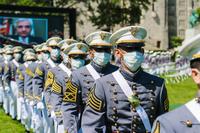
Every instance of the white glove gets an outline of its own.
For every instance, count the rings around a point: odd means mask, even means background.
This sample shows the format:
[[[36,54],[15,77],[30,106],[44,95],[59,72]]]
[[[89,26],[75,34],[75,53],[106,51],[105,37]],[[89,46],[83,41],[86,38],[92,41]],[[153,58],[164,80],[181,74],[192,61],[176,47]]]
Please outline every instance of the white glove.
[[[38,102],[37,105],[37,109],[41,109],[40,110],[44,109],[44,104],[42,102]]]
[[[19,100],[21,103],[24,103],[24,98],[22,97],[20,97]]]
[[[5,87],[5,91],[8,92],[10,91],[10,87],[6,86]]]
[[[35,102],[34,104],[34,101],[30,101],[30,105],[33,106],[34,106]]]
[[[29,103],[29,100],[27,99],[24,101],[27,103]]]
[[[53,111],[51,111],[51,118],[54,118],[52,119],[56,118],[55,112]]]
[[[4,90],[3,89],[2,85],[0,88],[0,91]]]

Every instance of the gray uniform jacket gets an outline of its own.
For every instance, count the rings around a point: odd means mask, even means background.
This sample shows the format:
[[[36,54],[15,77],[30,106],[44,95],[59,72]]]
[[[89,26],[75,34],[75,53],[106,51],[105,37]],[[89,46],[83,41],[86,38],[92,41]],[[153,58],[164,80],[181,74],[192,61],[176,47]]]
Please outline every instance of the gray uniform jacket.
[[[33,81],[32,83],[33,79],[37,65],[37,63],[33,62],[31,62],[26,68],[25,73],[24,84],[25,98],[30,100],[34,100],[33,93]]]
[[[83,133],[100,133],[104,131],[108,133],[114,132],[127,133],[133,132],[140,133],[146,133],[145,128],[139,116],[134,107],[132,107],[127,97],[114,78],[112,74],[103,77],[95,81],[95,84],[90,94],[87,102],[87,106],[83,113],[82,118],[82,122],[81,126]],[[145,72],[141,69],[135,74],[131,74],[124,70],[120,69],[121,74],[126,80],[133,91],[140,100],[140,104],[148,115],[151,126],[156,117],[168,111],[168,101],[166,89],[164,84],[164,80],[155,76],[149,74]]]
[[[51,94],[50,103],[52,107],[52,109],[55,113],[57,122],[59,123],[57,124],[62,124],[63,122],[63,112],[62,107],[64,95],[64,93],[66,89],[66,84],[69,79],[70,75],[69,75],[62,69],[58,66],[59,67],[55,67],[49,70],[48,75],[52,75],[54,80],[52,85],[50,86],[49,86],[51,90]]]
[[[158,117],[154,123],[154,125],[152,129],[152,133],[199,133],[200,131],[200,121],[198,120],[197,119],[194,114],[192,114],[190,110],[185,106],[187,105],[184,105],[174,110],[162,115]],[[196,105],[199,106],[200,106],[200,104]],[[200,115],[199,113],[198,115]]]
[[[5,86],[3,84],[3,77],[4,71],[5,61],[4,63],[5,59],[3,62],[0,62],[0,87],[1,87]]]
[[[16,77],[16,81],[18,88],[18,97],[24,97],[24,82],[25,72],[26,68],[24,64],[22,64],[18,67]]]
[[[49,112],[51,107],[50,104],[48,102],[50,98],[51,90],[50,90],[46,88],[50,85],[48,84],[52,84],[53,79],[50,79],[53,77],[47,77],[47,72],[48,74],[49,69],[53,68],[55,66],[53,66],[47,61],[44,62],[38,65],[36,69],[34,78],[32,79],[34,80],[33,87],[33,94],[36,101],[38,102],[42,100],[41,97],[42,99],[42,94],[44,91],[44,96],[46,105],[45,105],[47,108]],[[47,60],[51,60],[51,61],[56,67],[56,64],[61,63],[59,62],[56,63],[54,62],[50,59]]]
[[[71,133],[75,133],[79,131],[76,131],[80,128],[79,124],[78,115],[80,113],[82,113],[85,107],[88,96],[89,93],[91,88],[92,88],[95,81],[90,73],[86,67],[87,66],[85,66],[81,68],[72,72],[71,80],[68,81],[66,86],[67,86],[64,97],[63,101],[63,105],[64,113],[63,111],[64,117],[64,126],[66,131]],[[107,64],[105,67],[101,67],[96,64],[93,62],[90,63],[100,76],[101,77],[102,77],[115,71],[119,68],[118,67],[111,64]],[[78,107],[77,105],[78,102]]]

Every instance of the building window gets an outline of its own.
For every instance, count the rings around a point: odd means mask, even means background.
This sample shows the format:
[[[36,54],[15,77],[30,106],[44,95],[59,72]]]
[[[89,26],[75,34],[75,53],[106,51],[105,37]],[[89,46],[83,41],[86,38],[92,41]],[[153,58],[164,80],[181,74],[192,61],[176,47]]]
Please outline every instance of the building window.
[[[184,29],[180,29],[182,30],[179,30],[179,36],[184,38],[185,34],[185,30]]]
[[[186,16],[186,12],[182,10],[180,11],[179,12],[179,16]]]
[[[186,4],[186,1],[184,0],[180,0],[179,2],[179,6],[184,8]]]
[[[160,48],[161,42],[162,41],[157,41],[157,43],[156,47],[159,48]]]
[[[180,27],[184,27],[185,25],[185,20],[179,20],[179,25]]]

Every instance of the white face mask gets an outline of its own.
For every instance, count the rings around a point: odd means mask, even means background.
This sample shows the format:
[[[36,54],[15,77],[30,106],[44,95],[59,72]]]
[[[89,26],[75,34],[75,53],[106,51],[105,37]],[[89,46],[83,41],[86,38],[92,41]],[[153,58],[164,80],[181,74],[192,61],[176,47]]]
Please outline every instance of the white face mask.
[[[85,60],[81,59],[75,59],[71,58],[71,66],[73,70],[79,69],[81,67],[85,65]]]
[[[63,59],[63,61],[65,64],[69,63],[69,58],[67,54],[66,56],[66,54],[62,52],[61,54]]]
[[[18,53],[14,54],[14,58],[17,62],[18,61],[22,58],[22,54],[21,53]]]
[[[42,58],[44,62],[46,60],[49,59],[50,56],[49,53],[42,53]]]
[[[51,53],[51,58],[52,56],[55,60],[59,59],[60,55],[60,49],[56,48],[54,49],[52,49],[50,55]]]
[[[125,54],[124,53],[123,60],[124,64],[128,67],[130,71],[135,72],[141,65],[144,60],[144,57],[142,53],[140,52],[135,51],[133,52],[129,52]]]
[[[110,62],[111,58],[111,54],[106,52],[95,52],[94,55],[93,61],[97,64],[101,66],[104,66]]]
[[[43,57],[42,54],[38,54],[37,57],[38,60],[41,61],[42,61]]]
[[[13,58],[13,56],[11,55],[6,55],[6,59],[7,61],[11,61]]]

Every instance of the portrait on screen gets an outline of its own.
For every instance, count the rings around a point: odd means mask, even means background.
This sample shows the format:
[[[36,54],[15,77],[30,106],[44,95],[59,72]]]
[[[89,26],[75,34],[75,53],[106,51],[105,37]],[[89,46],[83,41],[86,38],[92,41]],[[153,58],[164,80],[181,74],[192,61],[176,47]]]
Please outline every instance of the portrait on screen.
[[[1,17],[0,15],[0,34],[10,37],[16,40],[26,44],[28,45],[34,43],[40,44],[41,43],[45,41],[48,37],[48,19],[34,18],[28,18],[10,17]]]

